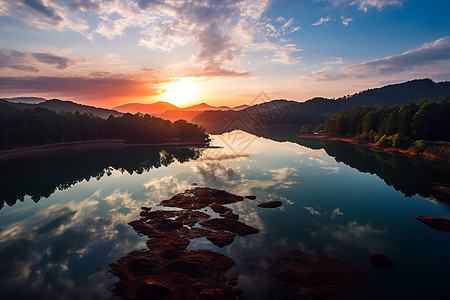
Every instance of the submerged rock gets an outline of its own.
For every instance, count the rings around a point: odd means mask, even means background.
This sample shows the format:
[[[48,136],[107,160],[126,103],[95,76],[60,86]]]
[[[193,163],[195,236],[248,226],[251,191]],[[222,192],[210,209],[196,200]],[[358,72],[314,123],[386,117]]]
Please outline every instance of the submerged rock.
[[[230,258],[222,254],[208,250],[186,250],[191,239],[205,237],[220,248],[233,243],[236,234],[243,235],[259,232],[258,230],[238,221],[239,215],[235,214],[232,209],[223,205],[242,201],[243,197],[237,196],[224,191],[205,188],[196,188],[174,196],[170,199],[162,201],[161,205],[180,208],[185,210],[153,210],[143,206],[140,214],[141,218],[129,223],[137,232],[150,238],[147,242],[148,251],[134,251],[112,264],[110,272],[121,279],[115,284],[114,293],[124,299],[238,299],[241,291],[236,289],[237,277],[229,278],[223,274],[235,263]],[[208,206],[225,218],[210,220],[210,215],[197,210]],[[200,228],[198,224],[207,228]]]
[[[229,245],[233,242],[236,235],[237,234],[223,231],[219,231],[207,237],[208,241],[209,240],[215,245],[219,247],[223,247]]]
[[[212,219],[204,221],[200,223],[203,226],[211,229],[220,230],[224,230],[236,233],[241,236],[251,234],[258,233],[259,231],[258,229],[254,228],[243,223],[239,221],[229,218],[215,218],[217,219]]]
[[[382,268],[389,268],[394,266],[394,261],[387,255],[383,253],[379,252],[372,253],[369,257],[370,260],[375,267]]]
[[[240,290],[227,285],[228,278],[224,273],[235,263],[230,258],[222,254],[208,250],[192,250],[182,252],[177,258],[171,259],[165,259],[158,256],[158,254],[146,251],[134,251],[117,261],[111,264],[111,272],[120,279],[115,285],[113,290],[115,294],[125,299],[210,299],[209,296],[217,296],[213,299],[235,299],[239,298]]]
[[[289,284],[290,288],[284,291],[281,298],[288,299],[354,299],[347,290],[347,286],[358,281],[363,278],[363,272],[359,269],[353,266],[347,265],[337,258],[323,255],[314,255],[295,249],[291,249],[282,257],[282,261],[287,265],[282,266],[275,274],[278,279]]]
[[[282,203],[281,201],[268,201],[270,202],[261,203],[257,205],[258,207],[267,208],[274,208],[279,207],[283,204]]]
[[[416,219],[427,225],[432,228],[437,230],[446,232],[450,232],[450,220],[445,218],[440,217],[422,216],[418,216]]]
[[[256,196],[253,195],[249,195],[244,197],[247,199],[254,200],[256,199]]]
[[[143,207],[140,219],[129,223],[138,233],[149,237],[146,251],[134,251],[110,265],[112,274],[119,278],[113,290],[115,294],[123,299],[238,299],[241,291],[234,287],[239,284],[237,275],[227,277],[224,273],[235,263],[232,259],[222,254],[208,250],[187,250],[191,239],[205,237],[212,243],[220,247],[228,246],[235,240],[236,234],[240,236],[257,233],[259,230],[236,220],[239,216],[230,208],[223,205],[242,201],[243,197],[233,195],[224,191],[205,188],[195,188],[161,202],[164,206],[181,208],[185,210],[156,210],[156,211]],[[275,298],[280,299],[349,299],[347,292],[348,286],[362,277],[362,273],[359,269],[344,264],[339,259],[322,255],[313,255],[297,250],[292,250],[274,262],[271,270],[266,270],[266,265],[260,267],[275,280],[270,283],[283,284],[277,287]],[[215,212],[220,214],[223,218],[210,219],[210,215],[197,210],[208,206]],[[281,201],[271,201],[257,205],[261,207],[277,207],[281,205]],[[257,197],[247,196],[250,200]]]

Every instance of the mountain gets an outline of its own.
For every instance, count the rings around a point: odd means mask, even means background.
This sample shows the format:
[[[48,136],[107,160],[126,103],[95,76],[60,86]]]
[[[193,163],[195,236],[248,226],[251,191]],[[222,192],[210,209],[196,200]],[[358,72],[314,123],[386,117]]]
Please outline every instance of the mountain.
[[[227,106],[222,106],[218,107],[209,105],[205,103],[200,103],[202,104],[199,104],[183,108],[183,110],[192,111],[197,111],[214,110],[230,110],[231,108]]]
[[[21,103],[36,104],[47,101],[46,100],[46,99],[38,97],[15,97],[11,98],[2,98],[2,99],[12,103]]]
[[[139,112],[144,114],[157,115],[165,112],[171,110],[176,110],[181,109],[176,106],[167,102],[160,101],[155,103],[150,104],[134,103],[130,103],[118,106],[113,108],[115,110],[126,113],[130,113],[134,114]]]
[[[236,110],[236,111],[245,109],[251,106],[248,106],[250,105],[245,104],[244,105],[236,106],[232,108],[232,110]]]
[[[188,111],[180,109],[181,110],[170,110],[158,115],[159,117],[173,121],[183,119],[189,122],[191,122],[194,117],[203,112],[204,111]]]
[[[134,103],[130,103],[115,107],[114,109],[125,113],[128,112],[133,114],[138,112],[146,114],[146,113],[166,119],[173,121],[183,119],[189,122],[196,116],[204,111],[213,110],[223,111],[232,110],[240,110],[250,107],[247,105],[242,105],[234,107],[222,106],[214,106],[204,103],[199,104],[181,108],[167,102],[160,101],[155,103],[150,104]]]
[[[333,113],[364,105],[373,106],[377,106],[401,104],[412,102],[425,98],[432,100],[442,98],[450,94],[450,82],[440,82],[436,83],[429,79],[420,79],[363,91],[350,96],[345,96],[335,100],[324,98],[314,98],[304,102],[300,102],[281,100],[276,100],[253,106],[240,111],[206,111],[196,116],[192,121],[198,124],[205,126],[210,133],[218,133],[235,129],[250,130],[252,128],[270,125],[282,125],[293,124],[300,125],[307,124],[316,125],[324,122]]]
[[[23,103],[9,103],[13,106],[19,109],[33,108],[37,107],[46,108],[57,112],[62,111],[70,112],[74,113],[78,111],[80,114],[86,113],[90,113],[94,115],[105,119],[112,115],[118,117],[124,114],[114,110],[100,108],[79,104],[71,101],[67,101],[55,99],[51,100],[47,100],[43,102],[35,104]]]

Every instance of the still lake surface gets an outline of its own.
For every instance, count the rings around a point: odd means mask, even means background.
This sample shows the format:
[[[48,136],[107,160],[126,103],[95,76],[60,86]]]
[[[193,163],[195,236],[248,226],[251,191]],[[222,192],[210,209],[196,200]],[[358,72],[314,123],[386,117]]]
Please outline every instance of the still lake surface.
[[[416,220],[417,216],[424,215],[450,218],[450,206],[430,187],[434,184],[450,184],[450,169],[447,164],[427,162],[417,158],[375,152],[351,144],[294,138],[290,131],[276,130],[261,137],[239,131],[212,136],[212,144],[221,148],[136,147],[19,159],[0,163],[0,299],[104,299],[113,297],[110,289],[117,279],[108,272],[108,265],[133,250],[145,248],[146,238],[140,236],[126,223],[138,219],[141,205],[155,207],[159,202],[192,187],[193,182],[202,187],[222,189],[237,195],[257,195],[256,201],[247,200],[230,205],[240,216],[241,221],[260,230],[258,234],[238,238],[230,246],[218,248],[204,239],[193,240],[188,249],[206,248],[223,253],[234,259],[241,274],[238,287],[243,289],[243,298],[273,297],[267,277],[249,266],[260,265],[272,254],[292,247],[316,254],[333,255],[364,270],[368,278],[362,287],[376,299],[398,298],[419,299],[449,299],[450,233],[435,230]],[[396,265],[393,269],[377,269],[369,261],[368,256],[377,250],[392,257]],[[275,209],[259,209],[256,204],[271,200],[283,201],[283,206]]]

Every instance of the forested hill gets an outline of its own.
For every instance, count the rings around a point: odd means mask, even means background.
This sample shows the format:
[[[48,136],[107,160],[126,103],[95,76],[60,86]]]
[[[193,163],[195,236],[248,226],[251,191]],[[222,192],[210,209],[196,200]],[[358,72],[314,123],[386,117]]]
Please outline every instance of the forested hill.
[[[46,144],[108,139],[118,139],[125,140],[130,143],[150,143],[181,142],[206,143],[208,137],[203,127],[181,120],[173,122],[148,115],[138,114],[134,115],[127,113],[120,117],[109,116],[108,119],[103,119],[92,114],[84,114],[61,111],[57,112],[41,107],[35,107],[21,110],[9,102],[0,100],[0,149],[9,149],[34,146]]]
[[[363,105],[374,106],[392,105],[409,103],[424,98],[431,100],[442,98],[450,94],[450,82],[440,82],[436,83],[429,79],[420,79],[398,84],[390,85],[379,88],[363,91],[350,96],[345,96],[337,99],[315,98],[302,102],[282,102],[283,105],[277,105],[278,100],[272,102],[274,107],[268,110],[258,109],[257,105],[238,112],[229,112],[211,111],[203,112],[193,119],[193,121],[206,127],[208,131],[212,128],[214,132],[218,132],[222,128],[226,129],[231,121],[237,119],[242,123],[249,126],[260,125],[293,124],[297,124],[301,125],[306,124],[316,125],[323,122],[334,113]]]
[[[31,108],[31,109],[39,107],[44,108],[58,112],[62,111],[75,113],[77,111],[82,114],[85,113],[89,113],[102,118],[105,119],[112,115],[116,117],[124,115],[118,111],[79,104],[71,101],[67,101],[55,99],[51,100],[47,100],[43,102],[35,104],[25,103],[11,103],[9,100],[8,102],[16,108],[21,109]],[[0,101],[6,101],[1,99],[0,99]]]
[[[419,149],[426,145],[431,140],[435,144],[447,144],[444,142],[450,142],[450,96],[437,101],[428,101],[424,99],[416,102],[400,105],[377,107],[363,106],[336,113],[326,121],[324,128],[325,135],[334,136],[342,136],[355,138],[364,141],[375,143],[380,146],[395,147],[400,147],[405,148],[411,146],[415,147],[414,151],[419,152],[425,149]]]

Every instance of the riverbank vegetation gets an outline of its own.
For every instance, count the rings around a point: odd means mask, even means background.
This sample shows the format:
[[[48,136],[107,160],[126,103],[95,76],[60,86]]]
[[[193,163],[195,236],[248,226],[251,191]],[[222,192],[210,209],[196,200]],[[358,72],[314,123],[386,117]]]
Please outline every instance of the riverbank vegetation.
[[[42,145],[46,144],[74,142],[91,140],[122,139],[129,143],[147,143],[145,144],[172,142],[201,142],[205,143],[208,137],[203,127],[181,120],[173,122],[149,115],[135,114],[125,114],[120,117],[111,116],[106,120],[91,114],[84,114],[68,112],[57,112],[39,107],[21,110],[14,107],[5,101],[0,101],[0,125],[2,129],[0,133],[0,149],[9,149]]]
[[[450,116],[450,96],[437,101],[429,101],[425,99],[416,102],[400,105],[376,107],[363,106],[337,113],[326,120],[324,127],[324,133],[329,136],[348,137],[365,142],[374,143],[378,146],[383,147],[407,148],[415,153],[437,158],[449,158],[450,148],[447,142],[450,141],[450,122],[448,121]]]

